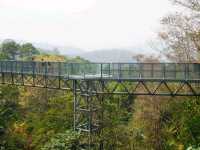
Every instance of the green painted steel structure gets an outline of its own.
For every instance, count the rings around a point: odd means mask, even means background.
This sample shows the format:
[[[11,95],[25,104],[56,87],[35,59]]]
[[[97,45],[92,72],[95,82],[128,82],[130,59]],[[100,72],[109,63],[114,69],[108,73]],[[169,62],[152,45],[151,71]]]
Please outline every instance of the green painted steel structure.
[[[46,88],[68,90],[74,93],[74,130],[80,130],[89,133],[89,137],[91,138],[91,134],[100,130],[102,125],[102,115],[103,108],[102,104],[106,95],[111,95],[115,94],[122,95],[130,95],[137,96],[141,95],[164,96],[200,96],[200,63],[82,63],[49,62],[21,61],[0,61],[0,83],[5,84]]]
[[[34,75],[57,76],[64,77],[70,79],[103,79],[116,80],[139,79],[166,79],[179,80],[183,79],[194,80],[200,80],[200,64],[196,63],[76,63],[54,62],[39,62],[31,61],[33,62],[23,61],[0,61],[0,72],[9,73],[20,73]]]

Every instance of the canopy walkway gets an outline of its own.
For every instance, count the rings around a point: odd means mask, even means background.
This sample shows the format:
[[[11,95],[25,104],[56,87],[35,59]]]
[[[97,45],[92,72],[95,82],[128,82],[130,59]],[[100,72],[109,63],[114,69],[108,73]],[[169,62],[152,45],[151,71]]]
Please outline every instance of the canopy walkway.
[[[42,88],[59,89],[72,91],[74,96],[74,129],[84,131],[91,133],[100,129],[101,123],[101,119],[96,114],[104,109],[101,107],[106,95],[111,95],[115,94],[122,95],[130,95],[134,96],[141,95],[164,96],[200,96],[200,64],[196,63],[83,63],[85,64],[77,63],[53,62],[39,62],[31,61],[33,62],[21,61],[0,61],[0,84],[8,84],[22,86],[40,87]]]
[[[67,79],[73,80],[75,79],[79,80],[84,79],[94,80],[98,79],[107,80],[138,80],[142,79],[165,80],[200,80],[200,64],[194,63],[83,63],[85,64],[77,63],[53,62],[39,62],[17,61],[0,61],[0,72],[5,73],[21,74],[28,75],[39,75],[57,77],[61,77]]]
[[[151,95],[174,96],[199,96],[200,94],[198,89],[200,85],[200,64],[196,63],[86,63],[83,64],[79,63],[51,62],[42,62],[14,61],[0,61],[0,82],[3,84],[10,84],[49,88],[57,89],[61,89],[74,90],[73,82],[77,82],[78,86],[76,87],[76,91],[84,91],[84,83],[86,86],[86,82],[90,82],[90,86],[93,86],[92,93],[105,94],[121,94],[144,95]],[[104,91],[101,89],[104,88]]]

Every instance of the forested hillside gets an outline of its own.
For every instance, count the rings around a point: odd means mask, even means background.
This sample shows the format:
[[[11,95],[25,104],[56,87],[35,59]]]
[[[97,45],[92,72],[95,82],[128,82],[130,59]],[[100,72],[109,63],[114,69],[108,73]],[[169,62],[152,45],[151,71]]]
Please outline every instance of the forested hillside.
[[[18,87],[10,85],[1,85],[0,118],[0,149],[4,150],[41,149],[45,144],[58,133],[64,134],[63,136],[73,144],[79,135],[78,133],[74,133],[71,131],[73,123],[72,96],[72,93],[67,93],[64,91],[51,90],[38,88],[22,87]],[[44,52],[36,48],[30,43],[26,43],[20,44],[14,41],[9,39],[2,42],[0,50],[1,60],[6,60],[41,61],[45,61],[68,62],[89,62],[79,57],[75,58],[69,58],[64,56],[58,55],[51,55]]]
[[[103,117],[103,127],[100,133],[92,135],[94,140],[92,149],[99,149],[99,147],[106,150],[196,150],[200,149],[200,97],[170,97],[148,96],[126,96],[112,95],[105,98],[102,104],[104,108]],[[73,93],[65,90],[57,90],[40,88],[22,87],[11,85],[0,85],[0,150],[81,150],[86,149],[87,134],[73,131]],[[163,44],[162,54],[170,61],[179,62],[200,62],[200,0],[172,0],[174,4],[182,8],[184,11],[173,13],[167,16],[162,19],[163,29],[159,34],[159,38]],[[4,40],[0,45],[0,60],[45,61],[91,63],[79,57],[73,58],[57,54],[49,54],[35,47],[30,43],[18,43],[13,40]],[[152,56],[143,56],[136,61],[147,62],[160,62],[159,58],[155,58]]]

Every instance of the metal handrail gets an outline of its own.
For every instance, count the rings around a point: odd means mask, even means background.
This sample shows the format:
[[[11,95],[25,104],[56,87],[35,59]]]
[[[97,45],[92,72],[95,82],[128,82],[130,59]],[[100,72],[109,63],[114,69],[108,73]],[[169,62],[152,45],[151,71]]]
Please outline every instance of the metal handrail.
[[[171,63],[173,62],[165,63],[78,63],[56,62],[32,61],[4,61],[0,60],[0,72],[15,73],[28,74],[33,73],[34,75],[55,76],[68,76],[68,78],[84,78],[91,79],[89,78],[112,79],[147,79],[145,78],[154,79],[180,79],[191,80],[196,79],[200,80],[200,63]],[[17,68],[13,68],[14,65]]]

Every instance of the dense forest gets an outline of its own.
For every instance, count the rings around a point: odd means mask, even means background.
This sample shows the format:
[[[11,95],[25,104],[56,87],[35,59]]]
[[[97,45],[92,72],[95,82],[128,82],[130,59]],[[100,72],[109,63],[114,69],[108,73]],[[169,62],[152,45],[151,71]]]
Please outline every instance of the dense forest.
[[[108,150],[183,150],[196,150],[200,149],[200,97],[170,97],[148,96],[119,96],[115,95],[104,98],[104,109],[103,128],[101,133],[93,135],[94,143],[94,149],[99,149],[99,145],[103,145],[103,149]],[[87,136],[83,133],[73,131],[73,93],[65,91],[48,89],[25,87],[19,87],[11,85],[0,85],[0,150],[81,150],[86,149],[83,143],[87,140]],[[165,16],[161,21],[163,28],[158,37],[163,46],[161,52],[169,61],[178,62],[199,62],[200,58],[200,0],[172,0],[173,4],[181,7],[180,11]],[[7,60],[44,61],[73,62],[90,63],[80,57],[72,58],[56,54],[49,54],[44,51],[37,48],[31,43],[19,43],[13,40],[8,39],[3,41],[0,46],[0,60]],[[159,58],[155,58],[146,56],[142,56],[138,61],[147,62],[159,62]]]

